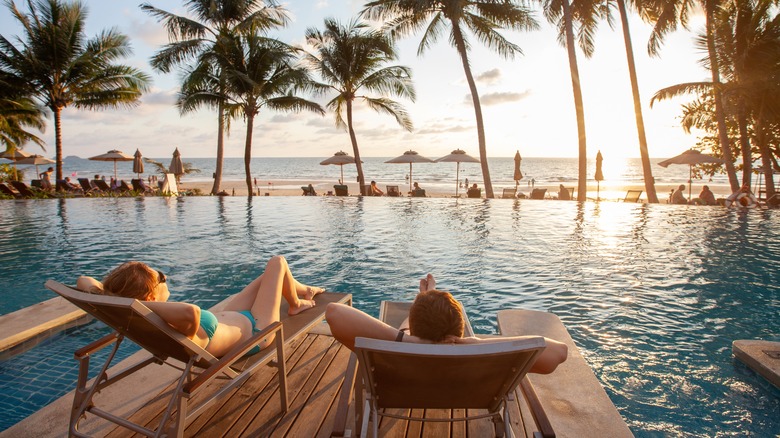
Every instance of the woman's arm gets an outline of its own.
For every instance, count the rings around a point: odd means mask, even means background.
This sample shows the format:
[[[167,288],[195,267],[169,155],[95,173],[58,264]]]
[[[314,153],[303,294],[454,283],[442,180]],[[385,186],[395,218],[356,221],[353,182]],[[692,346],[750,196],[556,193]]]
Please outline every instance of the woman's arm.
[[[171,302],[144,301],[143,304],[160,317],[173,328],[191,339],[194,338],[200,325],[200,315],[201,309],[196,305],[187,303]]]
[[[396,340],[399,330],[353,307],[336,303],[332,303],[327,305],[326,314],[326,319],[335,338],[350,350],[354,349],[355,337],[361,337],[383,340],[392,341]],[[409,334],[405,334],[401,342],[422,343],[430,343],[430,342]]]

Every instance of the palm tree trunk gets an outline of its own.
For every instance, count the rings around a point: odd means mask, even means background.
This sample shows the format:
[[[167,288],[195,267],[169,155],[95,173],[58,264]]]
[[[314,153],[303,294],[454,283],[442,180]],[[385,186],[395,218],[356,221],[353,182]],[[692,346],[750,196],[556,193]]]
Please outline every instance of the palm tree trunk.
[[[360,155],[356,137],[353,127],[352,112],[352,100],[348,99],[346,103],[347,118],[347,122],[350,139],[352,144],[356,167],[359,187],[359,193],[362,195],[366,195],[365,190],[365,176],[364,178]],[[346,184],[343,180],[341,184]]]
[[[772,153],[767,141],[766,128],[767,124],[764,115],[765,102],[762,99],[756,120],[756,127],[757,141],[762,161],[762,166],[764,169],[764,173],[766,192],[765,199],[769,200],[775,195],[774,178],[773,173],[774,168],[772,165]]]
[[[485,189],[486,198],[494,198],[494,194],[491,181],[487,157],[484,124],[481,110],[481,106],[477,89],[469,64],[466,46],[459,26],[456,22],[453,22],[453,35],[458,53],[460,56],[471,94],[476,119],[481,168],[483,176],[483,182]]]
[[[62,107],[50,107],[53,113],[55,124],[55,129],[56,173],[56,177],[55,181],[58,181],[62,179],[63,156],[62,155],[62,138],[61,115]]]
[[[728,135],[720,85],[719,72],[719,62],[716,51],[714,30],[715,20],[714,16],[717,0],[706,0],[705,4],[707,45],[712,77],[712,81],[714,88],[714,92],[715,110],[718,130],[719,142],[720,142],[727,173],[732,191],[738,190],[740,186],[736,174],[733,155],[730,144]]]
[[[645,185],[645,189],[649,203],[658,203],[658,200],[654,183],[649,155],[638,86],[638,82],[627,14],[624,0],[617,0],[621,18],[629,72],[634,104],[635,116],[638,134],[639,145]]]
[[[566,41],[566,45],[568,56],[575,106],[578,130],[579,157],[578,170],[578,201],[582,202],[586,200],[587,194],[587,153],[584,109],[574,41],[572,18],[569,1],[562,0]]]
[[[216,165],[214,183],[211,192],[212,195],[217,195],[220,191],[223,170],[224,154],[224,105],[220,102],[218,109],[218,128],[217,151]]]
[[[248,196],[253,197],[252,183],[250,163],[251,163],[251,146],[252,140],[253,126],[254,114],[249,113],[251,114],[247,114],[247,127],[245,145],[244,159],[244,163],[246,179],[246,183],[248,191]]]
[[[751,184],[752,176],[752,153],[748,130],[748,124],[744,99],[740,98],[738,104],[737,110],[738,116],[738,124],[740,135],[740,144],[742,151],[743,170],[742,179],[742,184]]]

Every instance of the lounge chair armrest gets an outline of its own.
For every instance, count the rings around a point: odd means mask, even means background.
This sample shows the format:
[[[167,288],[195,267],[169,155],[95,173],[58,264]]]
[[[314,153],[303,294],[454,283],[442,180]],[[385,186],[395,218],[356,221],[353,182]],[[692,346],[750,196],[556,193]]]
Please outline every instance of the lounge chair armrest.
[[[273,333],[277,333],[277,336],[283,336],[282,331],[282,323],[278,321],[269,325],[261,331],[256,333],[249,339],[235,347],[207,369],[200,373],[198,377],[183,387],[183,393],[191,394],[195,391],[202,385],[210,381],[225,369],[241,358],[264,338]],[[283,361],[283,358],[278,359]]]
[[[521,380],[520,387],[525,397],[534,419],[539,430],[539,434],[544,438],[555,438],[555,433],[551,424],[537,395],[533,386],[527,376]],[[537,436],[536,432],[533,436]]]
[[[101,338],[75,351],[74,356],[77,360],[85,356],[87,356],[108,346],[118,341],[119,337],[119,333],[114,332]]]

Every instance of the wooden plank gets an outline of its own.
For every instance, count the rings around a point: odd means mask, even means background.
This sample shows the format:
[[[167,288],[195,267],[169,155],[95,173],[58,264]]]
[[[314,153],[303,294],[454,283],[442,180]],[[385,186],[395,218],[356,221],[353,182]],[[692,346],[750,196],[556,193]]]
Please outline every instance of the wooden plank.
[[[746,364],[750,368],[766,379],[776,387],[780,389],[780,342],[776,342],[760,340],[735,340],[732,344],[732,351],[735,357]]]
[[[590,368],[583,358],[563,324],[557,316],[551,313],[518,309],[498,311],[498,325],[500,333],[505,336],[530,335],[540,335],[565,343],[568,347],[568,359],[550,375],[527,374],[533,385],[557,435],[562,436],[590,436],[629,437],[633,435]]]

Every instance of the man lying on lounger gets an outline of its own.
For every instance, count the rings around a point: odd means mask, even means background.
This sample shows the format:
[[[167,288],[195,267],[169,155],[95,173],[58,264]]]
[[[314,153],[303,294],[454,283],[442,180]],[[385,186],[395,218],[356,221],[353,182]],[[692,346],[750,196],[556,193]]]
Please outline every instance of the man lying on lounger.
[[[326,318],[334,337],[349,349],[354,349],[355,337],[361,337],[399,342],[464,344],[498,342],[521,339],[526,337],[500,337],[484,339],[473,337],[463,337],[465,323],[460,304],[450,293],[437,290],[433,276],[429,273],[425,279],[420,280],[420,291],[411,307],[408,319],[399,330],[355,308],[340,304],[329,304],[326,311]],[[568,351],[566,344],[545,337],[546,346],[531,369],[532,373],[547,374],[553,372],[559,364],[566,360]]]

